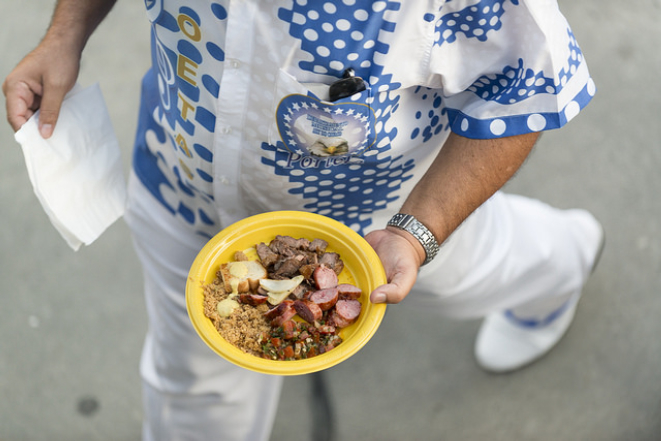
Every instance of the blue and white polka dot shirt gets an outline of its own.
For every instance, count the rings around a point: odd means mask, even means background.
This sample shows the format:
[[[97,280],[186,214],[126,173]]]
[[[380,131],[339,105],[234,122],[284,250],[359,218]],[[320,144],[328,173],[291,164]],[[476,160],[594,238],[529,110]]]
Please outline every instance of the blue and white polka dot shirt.
[[[555,0],[426,0],[414,1],[332,0],[144,0],[152,27],[152,68],[145,77],[134,162],[136,174],[159,202],[187,226],[207,237],[246,215],[281,209],[311,211],[334,217],[362,234],[376,226],[373,217],[394,214],[430,164],[451,131],[469,138],[495,138],[558,128],[578,114],[596,92],[581,51]],[[366,89],[330,102],[328,86],[342,78],[347,69],[364,81]]]

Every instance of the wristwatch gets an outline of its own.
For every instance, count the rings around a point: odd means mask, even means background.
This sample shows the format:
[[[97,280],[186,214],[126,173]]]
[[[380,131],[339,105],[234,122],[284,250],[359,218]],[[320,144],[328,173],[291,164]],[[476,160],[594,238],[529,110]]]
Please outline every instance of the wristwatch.
[[[425,265],[433,260],[439,250],[440,246],[436,239],[429,229],[428,229],[412,215],[400,213],[396,213],[390,220],[387,225],[401,229],[410,233],[418,240],[425,250],[426,256],[425,260],[421,265]]]

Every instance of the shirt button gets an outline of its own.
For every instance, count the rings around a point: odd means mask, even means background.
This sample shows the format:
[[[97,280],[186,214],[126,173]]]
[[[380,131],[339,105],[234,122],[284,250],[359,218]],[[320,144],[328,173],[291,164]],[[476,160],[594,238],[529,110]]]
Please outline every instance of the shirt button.
[[[224,127],[220,128],[220,132],[223,134],[229,134],[231,131],[231,127],[227,126],[222,126]]]
[[[235,69],[239,68],[241,64],[240,61],[236,60],[237,59],[232,59],[230,62],[231,67],[235,68]]]

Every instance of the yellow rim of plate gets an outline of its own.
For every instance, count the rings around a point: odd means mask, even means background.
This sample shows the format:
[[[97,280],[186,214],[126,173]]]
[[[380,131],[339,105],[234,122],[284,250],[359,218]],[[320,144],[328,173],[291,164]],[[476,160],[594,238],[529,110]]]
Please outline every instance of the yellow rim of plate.
[[[211,239],[198,254],[190,269],[186,287],[186,301],[189,317],[197,333],[207,345],[219,355],[238,366],[261,373],[280,375],[299,375],[322,370],[336,365],[352,356],[365,345],[378,329],[385,313],[386,305],[369,303],[369,295],[376,287],[386,283],[386,275],[380,260],[373,248],[357,233],[343,224],[330,218],[313,213],[293,211],[275,211],[249,217],[235,223],[223,230]],[[344,342],[329,352],[304,360],[280,361],[264,359],[245,353],[228,342],[219,334],[211,321],[204,314],[204,302],[203,285],[213,282],[219,264],[231,260],[235,251],[243,250],[262,242],[268,243],[276,234],[323,239],[329,243],[328,250],[338,252],[346,265],[340,277],[340,282],[354,283],[362,289],[363,293],[360,299],[363,306],[362,314],[355,323],[340,332]]]

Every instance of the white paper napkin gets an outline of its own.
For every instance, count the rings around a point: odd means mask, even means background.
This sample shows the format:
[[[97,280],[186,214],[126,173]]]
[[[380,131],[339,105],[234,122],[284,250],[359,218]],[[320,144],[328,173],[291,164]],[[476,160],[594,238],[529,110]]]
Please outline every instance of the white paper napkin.
[[[77,86],[65,97],[52,137],[43,140],[38,129],[38,112],[25,123],[15,135],[15,139],[21,144],[29,176],[36,195],[52,223],[73,250],[78,250],[82,244],[89,245],[95,240],[114,222],[123,215],[126,202],[126,183],[123,172],[119,145],[99,85],[95,84],[87,88]]]

